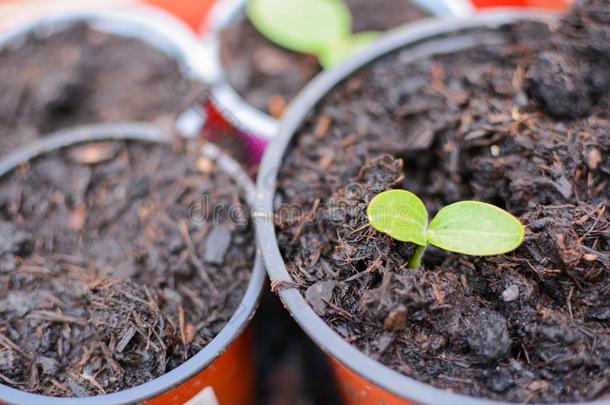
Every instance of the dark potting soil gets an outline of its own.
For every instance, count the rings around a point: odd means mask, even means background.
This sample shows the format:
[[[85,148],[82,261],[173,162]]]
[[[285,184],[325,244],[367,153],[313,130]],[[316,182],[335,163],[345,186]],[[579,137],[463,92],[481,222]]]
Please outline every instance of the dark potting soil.
[[[59,397],[81,397],[115,392],[147,382],[177,367],[205,347],[225,325],[238,307],[250,278],[254,255],[253,235],[249,222],[234,211],[229,219],[228,209],[244,202],[233,180],[216,169],[213,162],[199,157],[195,146],[113,142],[104,142],[73,147],[47,155],[19,168],[0,182],[0,382],[23,391]]]
[[[76,23],[57,32],[41,29],[9,44],[0,51],[0,154],[31,141],[44,134],[66,127],[87,123],[128,120],[139,121],[154,121],[169,125],[178,114],[186,109],[205,89],[204,85],[186,80],[177,62],[162,52],[138,40],[111,35],[94,30],[84,23]]]
[[[295,53],[275,45],[262,36],[246,18],[241,18],[235,23],[222,31],[220,35],[221,45],[221,59],[229,82],[246,101],[261,110],[277,118],[281,117],[287,105],[311,79],[322,70],[315,56]],[[345,0],[352,12],[354,32],[377,30],[385,31],[405,23],[425,17],[427,13],[409,0]]]
[[[281,168],[278,187],[276,221],[279,241],[287,267],[312,307],[341,336],[374,359],[406,375],[441,388],[466,395],[516,402],[572,402],[606,398],[610,393],[610,87],[610,4],[605,0],[578,1],[559,27],[551,31],[542,23],[521,23],[504,29],[507,45],[482,46],[404,64],[401,51],[383,58],[349,78],[324,98],[302,127]],[[370,228],[365,213],[368,202],[380,191],[402,187],[420,195],[433,214],[443,205],[468,198],[494,203],[519,216],[527,228],[526,241],[515,253],[489,258],[468,257],[430,249],[422,269],[414,271],[405,269],[415,246],[398,242]]]

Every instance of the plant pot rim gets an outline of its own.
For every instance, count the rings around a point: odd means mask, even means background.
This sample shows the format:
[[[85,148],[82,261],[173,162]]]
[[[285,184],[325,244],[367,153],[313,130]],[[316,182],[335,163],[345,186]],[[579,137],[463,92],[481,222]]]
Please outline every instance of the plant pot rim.
[[[210,12],[200,31],[204,36],[205,58],[212,66],[214,84],[211,93],[211,102],[224,114],[228,115],[231,122],[242,131],[266,141],[271,140],[279,130],[279,120],[249,104],[231,85],[225,75],[221,57],[221,47],[220,32],[241,16],[244,6],[248,0],[219,0]],[[439,17],[462,16],[470,15],[474,9],[468,0],[412,0],[434,16]]]
[[[141,403],[163,394],[193,378],[210,365],[227,350],[246,328],[254,315],[264,286],[266,275],[260,257],[257,252],[250,281],[238,308],[225,326],[200,352],[178,367],[148,383],[115,393],[84,398],[67,398],[51,397],[28,393],[0,384],[0,402],[5,404],[26,405],[41,403],[52,405],[117,405]],[[26,161],[52,151],[87,142],[114,140],[125,140],[155,143],[170,143],[175,137],[153,125],[133,122],[124,122],[81,126],[56,132],[41,140],[12,152],[0,161],[0,179]],[[214,145],[206,145],[201,148],[201,154],[215,161],[218,168],[228,174],[236,183],[249,205],[253,204],[255,193],[253,183],[237,162],[225,155]]]
[[[264,156],[257,181],[257,198],[255,220],[258,242],[268,274],[282,301],[295,319],[305,331],[323,350],[345,366],[375,385],[406,401],[421,404],[488,405],[509,403],[471,397],[448,392],[403,375],[372,359],[347,342],[317,315],[300,292],[288,271],[280,250],[273,221],[274,205],[278,172],[295,135],[316,104],[331,90],[356,71],[374,62],[381,57],[399,49],[408,48],[401,56],[405,63],[433,54],[467,48],[483,42],[494,44],[500,41],[505,42],[505,36],[495,32],[499,28],[518,21],[530,19],[539,20],[552,24],[557,21],[556,15],[539,11],[517,11],[513,9],[493,12],[485,12],[471,17],[419,22],[391,33],[367,51],[353,58],[341,67],[323,74],[310,83],[292,104],[281,123],[278,134],[269,146]],[[610,405],[610,398],[589,403]],[[481,34],[480,28],[489,28],[490,35]]]
[[[0,35],[0,49],[36,30],[45,30],[50,33],[60,31],[75,23],[84,22],[88,24],[95,30],[111,35],[138,40],[160,51],[178,63],[184,78],[209,84],[213,77],[212,65],[206,60],[205,48],[193,31],[181,21],[167,12],[145,4],[113,5],[104,6],[100,4],[95,7],[73,8],[61,8],[55,12],[51,13],[14,16],[4,23]],[[184,112],[178,114],[175,125],[177,130],[186,136],[195,136],[205,120],[204,114],[191,108]]]

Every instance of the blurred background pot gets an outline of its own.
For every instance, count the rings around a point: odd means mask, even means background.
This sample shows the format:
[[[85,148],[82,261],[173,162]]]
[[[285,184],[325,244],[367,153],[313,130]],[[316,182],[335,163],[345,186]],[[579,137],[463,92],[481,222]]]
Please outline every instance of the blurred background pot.
[[[27,405],[40,403],[62,405],[72,404],[87,405],[144,403],[149,404],[183,404],[195,397],[203,404],[233,404],[237,405],[250,403],[254,397],[253,357],[250,332],[248,326],[256,310],[265,280],[265,273],[260,259],[256,258],[249,284],[236,312],[221,331],[196,355],[178,367],[160,377],[142,385],[112,394],[86,398],[63,398],[47,397],[26,393],[0,384],[0,403]],[[91,142],[118,140],[151,143],[168,143],[172,141],[172,135],[151,125],[134,123],[115,123],[79,127],[55,133],[41,141],[16,151],[0,161],[0,177],[5,176],[23,164],[37,157],[56,150]],[[201,155],[216,163],[216,167],[234,179],[246,201],[251,204],[254,196],[254,187],[249,177],[236,162],[221,153],[215,146],[207,145],[202,147]]]
[[[505,11],[497,13],[483,13],[468,18],[426,22],[392,32],[366,52],[353,58],[342,66],[317,78],[296,99],[282,121],[277,137],[271,143],[263,159],[258,179],[258,196],[256,217],[257,235],[266,268],[280,298],[295,320],[329,357],[335,373],[341,394],[346,404],[457,404],[499,404],[500,402],[469,397],[433,387],[408,377],[377,362],[347,342],[320,317],[316,313],[299,290],[298,285],[288,271],[280,249],[274,224],[275,205],[279,200],[276,191],[279,171],[297,133],[305,121],[311,117],[312,110],[338,85],[362,68],[399,49],[401,61],[405,65],[434,55],[450,53],[468,49],[478,45],[499,46],[508,43],[510,35],[502,28],[520,21],[537,20],[552,23],[556,21],[555,16],[533,11]],[[595,402],[601,404],[610,404],[610,400],[606,399]]]
[[[82,10],[85,8],[92,8],[124,6],[136,6],[139,4],[148,4],[168,12],[180,19],[194,31],[198,30],[206,18],[207,14],[217,0],[106,0],[102,1],[92,0],[55,0],[51,2],[47,0],[4,0],[0,2],[0,19],[14,15],[18,13],[55,13],[59,9],[66,11],[75,10]]]
[[[214,85],[211,92],[208,124],[211,128],[210,133],[219,133],[218,128],[224,129],[231,128],[237,133],[238,142],[244,142],[250,157],[250,162],[258,163],[266,145],[274,136],[278,129],[278,120],[247,102],[228,81],[221,57],[221,42],[220,33],[244,16],[244,8],[247,0],[220,0],[212,9],[207,20],[202,26],[200,32],[205,33],[204,40],[206,51],[206,59],[213,65],[212,74]],[[417,0],[413,3],[433,16],[443,17],[469,14],[471,10],[471,6],[463,2],[450,0],[441,0],[435,1]]]
[[[20,43],[35,33],[37,41],[43,41],[46,36],[52,37],[81,23],[86,24],[91,30],[116,37],[135,40],[165,55],[177,64],[176,71],[171,79],[171,83],[163,84],[169,91],[175,92],[171,97],[180,101],[181,106],[169,107],[184,110],[171,113],[173,122],[162,123],[185,136],[190,137],[198,135],[206,117],[200,105],[199,87],[203,90],[210,75],[209,66],[205,59],[203,49],[193,32],[179,20],[164,11],[148,6],[114,5],[114,6],[102,5],[97,8],[67,11],[58,6],[51,15],[45,12],[37,13],[24,12],[2,21],[5,31],[0,36],[0,49],[10,47]],[[115,92],[128,94],[133,89],[121,88]],[[119,54],[121,60],[129,62],[130,55]],[[170,111],[158,111],[158,116],[167,115]],[[120,119],[131,120],[139,118],[128,116]],[[43,78],[46,71],[38,74]],[[91,122],[79,122],[79,124],[87,124]],[[137,66],[138,60],[132,62]],[[67,71],[64,75],[73,73]],[[66,86],[71,85],[68,81]]]

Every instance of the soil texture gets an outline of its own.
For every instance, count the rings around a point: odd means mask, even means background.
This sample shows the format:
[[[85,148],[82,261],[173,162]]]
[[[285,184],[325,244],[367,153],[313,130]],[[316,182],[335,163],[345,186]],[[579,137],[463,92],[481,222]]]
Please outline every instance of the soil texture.
[[[75,146],[43,156],[16,170],[0,181],[0,381],[22,391],[58,397],[81,397],[111,393],[145,383],[175,368],[197,353],[217,335],[237,309],[249,282],[255,253],[253,236],[246,209],[228,210],[233,207],[245,207],[240,191],[232,179],[218,170],[213,162],[200,156],[196,145],[169,145],[111,141]]]
[[[52,131],[81,124],[114,121],[153,121],[170,127],[177,114],[187,109],[195,99],[205,91],[205,87],[186,78],[178,62],[159,50],[138,40],[103,33],[92,28],[85,23],[75,23],[60,30],[52,31],[42,28],[9,43],[0,52],[0,155]]]

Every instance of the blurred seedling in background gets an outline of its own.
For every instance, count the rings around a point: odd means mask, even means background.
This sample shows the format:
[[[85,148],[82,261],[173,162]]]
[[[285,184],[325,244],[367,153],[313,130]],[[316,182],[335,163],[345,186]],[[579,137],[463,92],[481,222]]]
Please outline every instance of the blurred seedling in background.
[[[416,252],[407,266],[411,269],[419,268],[427,248],[431,245],[451,252],[474,256],[490,256],[499,255],[513,251],[523,243],[525,231],[520,221],[509,213],[493,205],[475,201],[466,201],[458,202],[442,208],[429,223],[427,209],[419,197],[407,190],[389,190],[379,194],[372,199],[367,210],[368,219],[373,228],[399,241],[417,244]]]
[[[368,31],[352,34],[352,16],[347,4],[342,0],[249,0],[247,7],[247,13],[248,17],[257,30],[269,40],[287,49],[296,52],[316,55],[323,69],[329,69],[341,63],[346,59],[369,46],[379,37],[380,33],[375,31]]]

